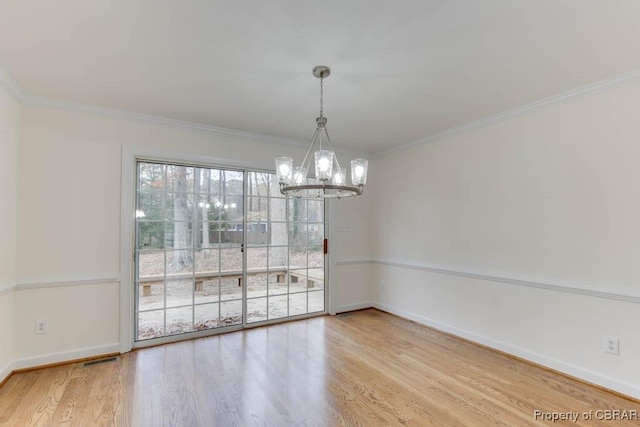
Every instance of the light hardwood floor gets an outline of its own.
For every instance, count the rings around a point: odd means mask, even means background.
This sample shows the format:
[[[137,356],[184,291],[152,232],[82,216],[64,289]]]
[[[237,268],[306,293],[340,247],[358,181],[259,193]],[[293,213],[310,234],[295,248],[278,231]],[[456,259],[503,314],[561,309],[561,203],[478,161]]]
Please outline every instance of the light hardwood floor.
[[[472,426],[497,425],[516,426],[553,424],[534,420],[534,410],[560,413],[593,411],[592,421],[564,422],[557,425],[639,425],[640,421],[597,421],[596,414],[605,415],[604,410],[640,411],[640,404],[490,350],[373,309],[335,317],[328,316],[264,327],[140,350],[119,356],[116,361],[86,367],[78,363],[15,374],[0,389],[0,426],[203,426],[316,426],[455,425]]]

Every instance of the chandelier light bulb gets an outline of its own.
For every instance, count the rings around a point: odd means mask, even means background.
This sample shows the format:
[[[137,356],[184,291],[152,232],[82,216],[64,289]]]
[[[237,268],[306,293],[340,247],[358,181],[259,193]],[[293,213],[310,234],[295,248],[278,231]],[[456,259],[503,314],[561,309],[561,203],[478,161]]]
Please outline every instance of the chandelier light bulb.
[[[366,183],[367,177],[368,161],[364,159],[355,159],[351,161],[351,174],[352,184],[356,186],[364,186]]]
[[[293,159],[290,157],[277,157],[276,160],[276,169],[279,181],[287,184],[291,182],[293,169]]]
[[[334,152],[327,150],[319,150],[314,153],[315,157],[316,173],[316,179],[323,181],[331,179],[333,170],[333,162]]]
[[[294,170],[293,179],[293,183],[296,185],[303,185],[305,182],[307,175],[307,170],[301,167],[296,167]]]
[[[337,185],[343,185],[345,184],[345,180],[346,172],[345,168],[340,167],[334,174],[333,177],[332,184]]]

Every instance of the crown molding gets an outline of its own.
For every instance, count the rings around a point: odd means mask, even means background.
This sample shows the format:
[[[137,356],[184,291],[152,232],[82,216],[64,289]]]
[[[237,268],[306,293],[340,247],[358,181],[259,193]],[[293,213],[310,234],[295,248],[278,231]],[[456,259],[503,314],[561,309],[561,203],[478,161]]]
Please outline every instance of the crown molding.
[[[595,94],[640,80],[640,69],[636,69],[630,72],[621,74],[549,97],[545,98],[489,116],[485,117],[434,133],[412,141],[407,142],[391,148],[375,152],[374,157],[383,157],[394,153],[430,143],[441,139],[498,123],[533,111],[558,105],[583,97]]]
[[[32,95],[23,95],[21,102],[25,105],[37,107],[59,109],[94,114],[103,116],[120,118],[139,122],[157,124],[177,128],[200,131],[218,135],[235,137],[236,138],[254,140],[271,144],[278,145],[292,146],[299,148],[304,148],[308,147],[309,142],[249,132],[173,119],[140,113],[76,103]],[[339,148],[337,152],[358,155],[363,155],[363,152],[352,150]]]
[[[0,66],[0,87],[4,88],[16,101],[21,102],[25,99],[25,93],[19,84]]]
[[[301,141],[226,128],[173,119],[157,116],[121,110],[76,103],[32,95],[27,95],[22,100],[23,104],[30,106],[75,111],[111,117],[122,118],[135,121],[156,124],[185,129],[202,131],[219,135],[230,136],[246,139],[253,139],[275,144],[295,146],[299,147],[309,145]]]

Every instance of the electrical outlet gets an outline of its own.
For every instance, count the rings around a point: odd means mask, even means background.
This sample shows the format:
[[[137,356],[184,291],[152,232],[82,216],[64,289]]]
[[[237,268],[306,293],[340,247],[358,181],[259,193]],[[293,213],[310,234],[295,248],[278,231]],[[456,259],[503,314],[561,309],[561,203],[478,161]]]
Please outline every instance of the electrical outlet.
[[[604,351],[611,354],[618,355],[619,355],[619,338],[615,337],[613,337],[605,336],[604,341]]]
[[[35,330],[34,329],[34,334],[38,335],[39,334],[46,334],[48,330],[48,324],[46,320],[35,320],[34,324]]]

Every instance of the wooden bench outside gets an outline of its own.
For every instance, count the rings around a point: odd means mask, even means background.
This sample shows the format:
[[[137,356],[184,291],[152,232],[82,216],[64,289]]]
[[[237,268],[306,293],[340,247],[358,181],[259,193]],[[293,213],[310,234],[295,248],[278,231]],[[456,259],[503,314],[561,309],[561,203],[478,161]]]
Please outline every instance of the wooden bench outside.
[[[199,272],[194,275],[190,273],[173,273],[165,275],[156,275],[140,276],[139,283],[142,287],[142,296],[151,296],[151,286],[161,284],[166,280],[181,280],[194,279],[195,285],[195,291],[204,291],[204,281],[219,279],[219,277],[226,278],[238,278],[238,286],[242,286],[242,279],[243,275],[241,270],[225,270],[227,271],[203,272]],[[289,270],[287,273],[286,267],[275,267],[268,270],[264,269],[251,269],[247,270],[247,275],[270,273],[275,274],[277,283],[286,283],[286,278],[288,272],[291,283],[298,283],[299,279],[306,280],[307,288],[313,288],[324,283],[324,270],[320,269]]]
[[[291,283],[298,283],[299,279],[306,280],[308,288],[312,288],[316,286],[324,283],[324,270],[320,269],[310,269],[306,270],[291,270],[288,272],[291,278]]]
[[[242,279],[243,275],[241,270],[225,270],[227,271],[203,272],[199,272],[194,274],[190,273],[172,273],[165,275],[156,275],[140,276],[139,283],[143,288],[142,296],[151,296],[151,286],[158,284],[162,284],[166,279],[171,280],[178,280],[195,279],[195,291],[202,291],[204,288],[204,282],[210,280],[215,280],[220,277],[225,278],[238,278],[238,286],[242,286]],[[251,269],[247,270],[247,275],[270,273],[276,274],[278,284],[286,282],[286,268],[282,267],[275,267],[268,270],[264,269]]]

